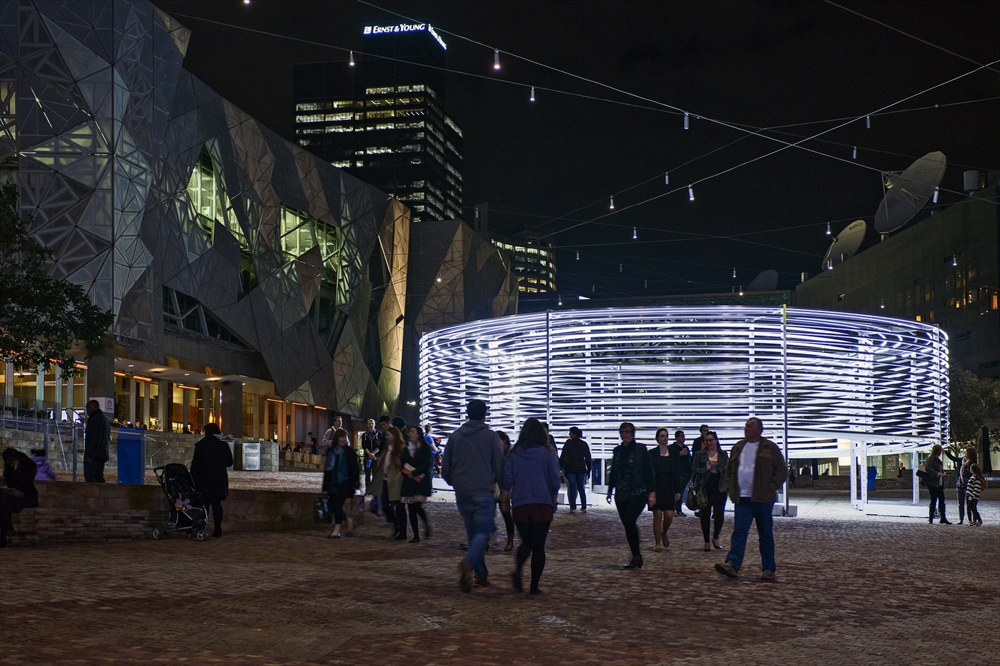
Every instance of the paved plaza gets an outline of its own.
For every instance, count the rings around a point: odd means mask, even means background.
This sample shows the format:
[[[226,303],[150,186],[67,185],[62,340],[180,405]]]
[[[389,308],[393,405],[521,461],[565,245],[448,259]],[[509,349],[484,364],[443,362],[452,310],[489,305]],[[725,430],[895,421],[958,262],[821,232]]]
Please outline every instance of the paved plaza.
[[[640,518],[646,566],[637,572],[620,570],[629,555],[617,514],[604,504],[572,516],[561,507],[552,528],[541,597],[515,594],[509,586],[513,557],[495,546],[488,555],[492,586],[464,594],[458,590],[456,568],[464,535],[450,493],[439,493],[428,507],[434,530],[430,539],[417,544],[389,541],[389,527],[370,516],[354,538],[327,540],[328,526],[301,532],[233,534],[204,543],[183,538],[1,550],[0,662],[4,664],[211,663],[236,664],[655,664],[1000,664],[1000,493],[991,489],[983,508],[986,527],[928,525],[924,520],[861,517],[847,507],[846,495],[804,490],[794,497],[801,517],[776,520],[778,583],[760,583],[755,534],[751,534],[742,578],[727,580],[712,570],[725,551],[704,552],[696,518],[676,519],[667,551],[651,553],[650,513]],[[731,529],[731,513],[722,534],[726,546]]]

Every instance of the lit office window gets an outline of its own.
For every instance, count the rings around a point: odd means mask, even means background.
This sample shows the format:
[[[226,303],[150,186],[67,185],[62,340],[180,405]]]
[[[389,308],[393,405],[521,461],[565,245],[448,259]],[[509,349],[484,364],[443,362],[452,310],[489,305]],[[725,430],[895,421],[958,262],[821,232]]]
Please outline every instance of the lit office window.
[[[365,93],[367,95],[372,95],[393,93],[396,90],[392,87],[378,87],[374,88],[366,88]]]
[[[300,115],[296,116],[296,123],[304,123],[321,122],[324,120],[324,116],[321,114],[309,114],[305,115]]]
[[[332,167],[333,166],[339,168],[348,168],[352,166],[353,162],[352,160],[342,160],[340,161],[334,161],[330,163]]]
[[[295,105],[295,109],[297,112],[302,111],[316,111],[322,109],[322,104],[313,102],[315,103],[299,103]]]
[[[347,120],[353,120],[355,115],[351,112],[337,112],[335,113],[331,113],[325,114],[325,121],[330,122],[339,122]]]
[[[391,110],[382,110],[378,111],[371,111],[367,112],[367,116],[369,119],[380,118],[390,118],[396,116],[395,112]]]
[[[354,100],[336,100],[329,103],[329,108],[337,109],[344,108],[352,108],[354,105]]]
[[[392,147],[380,146],[370,146],[365,148],[365,154],[371,155],[372,154],[381,154],[392,153],[393,151]]]
[[[459,137],[463,137],[462,131],[457,125],[450,117],[446,115],[445,118],[445,124],[453,130],[454,130]]]
[[[393,106],[394,98],[375,98],[366,100],[366,107],[389,107]]]
[[[353,132],[354,128],[349,125],[329,125],[324,128],[325,133],[334,133]],[[320,133],[316,130],[308,130],[302,133]]]
[[[404,145],[399,148],[397,152],[420,152],[422,149],[420,145],[416,144],[407,144],[409,145]]]
[[[318,246],[326,271],[326,280],[335,280],[339,258],[339,230],[334,226],[312,217],[305,213],[281,204],[280,216],[281,249],[289,259],[298,257],[309,250]]]
[[[197,219],[210,238],[214,238],[215,223],[218,222],[225,227],[239,240],[241,247],[248,247],[244,233],[235,215],[210,155],[207,149],[203,149],[193,170],[187,188],[187,193]]]

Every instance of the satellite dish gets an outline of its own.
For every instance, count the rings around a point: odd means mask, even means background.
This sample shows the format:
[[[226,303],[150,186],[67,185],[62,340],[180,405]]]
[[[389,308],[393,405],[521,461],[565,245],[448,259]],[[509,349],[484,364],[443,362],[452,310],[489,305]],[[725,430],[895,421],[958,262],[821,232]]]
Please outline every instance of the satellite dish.
[[[929,200],[940,183],[946,169],[946,157],[942,152],[937,151],[926,154],[901,173],[883,173],[883,186],[885,193],[875,217],[875,227],[877,231],[884,234],[898,229],[915,216]]]
[[[836,237],[824,256],[822,263],[823,271],[852,257],[860,247],[864,239],[867,230],[867,226],[864,220],[855,220]]]
[[[778,273],[774,270],[764,270],[748,285],[746,292],[758,292],[773,291],[776,289],[778,281]]]

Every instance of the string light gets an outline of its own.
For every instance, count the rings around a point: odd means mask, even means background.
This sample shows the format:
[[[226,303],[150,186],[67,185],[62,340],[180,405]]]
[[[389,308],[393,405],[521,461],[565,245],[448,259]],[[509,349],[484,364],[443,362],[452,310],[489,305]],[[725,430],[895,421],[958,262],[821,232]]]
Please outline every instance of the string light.
[[[664,179],[665,185],[669,185],[669,172],[665,173]]]
[[[737,270],[734,266],[732,274],[732,278],[735,279],[737,278]]]
[[[831,231],[831,227],[830,222],[827,222],[826,228],[825,235],[830,236],[832,232]]]
[[[494,55],[494,60],[493,69],[498,71],[500,68],[500,57],[499,50],[495,48]]]
[[[251,4],[251,0],[243,0],[243,4],[246,6]]]
[[[611,195],[610,200],[609,210],[613,210],[615,209],[613,195],[612,197]]]
[[[852,150],[852,159],[857,159],[857,146],[855,145]]]
[[[633,240],[637,240],[637,227],[634,226],[633,229],[633,233],[632,238]]]
[[[619,266],[620,273],[623,272],[623,264],[620,263]]]
[[[957,267],[957,254],[953,254],[952,261],[952,267]]]
[[[936,204],[937,202],[938,204],[939,192],[939,186],[936,186],[933,193],[932,202]]]
[[[441,273],[439,273],[436,278],[436,282],[440,283],[442,281],[442,277]]]
[[[692,185],[688,185],[688,191],[689,201],[693,201],[696,199],[695,198]]]
[[[563,304],[563,300],[562,302],[561,294],[558,298],[558,306],[560,306],[560,308]]]
[[[689,121],[690,117],[688,112],[684,112],[683,126],[684,130],[688,130],[690,125]]]
[[[580,259],[580,255],[579,251],[576,251],[576,260],[579,261]]]
[[[532,85],[531,89],[530,98],[529,102],[535,102],[535,89]]]
[[[832,260],[828,259],[826,266],[827,271],[828,270],[832,270]]]
[[[866,128],[870,129],[871,127],[871,119],[869,114],[867,117],[866,115]]]
[[[740,285],[739,290],[739,295],[740,297],[744,296],[742,285]]]
[[[355,65],[355,61],[353,51],[350,51],[349,58],[349,66],[354,67]]]
[[[596,293],[596,285],[592,284],[592,293]]]
[[[644,288],[648,288],[648,279],[646,280],[644,280]]]
[[[880,300],[880,309],[885,309],[884,298]]]

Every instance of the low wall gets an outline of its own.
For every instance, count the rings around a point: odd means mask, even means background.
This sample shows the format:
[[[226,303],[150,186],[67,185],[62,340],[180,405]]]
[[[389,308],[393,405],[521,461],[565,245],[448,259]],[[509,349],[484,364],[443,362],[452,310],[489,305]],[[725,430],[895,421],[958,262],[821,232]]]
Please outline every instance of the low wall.
[[[160,486],[121,485],[39,481],[35,484],[39,492],[40,508],[27,509],[13,516],[13,525],[17,534],[12,540],[13,545],[43,545],[61,542],[85,542],[148,538],[154,526],[162,527],[167,523],[169,505]],[[315,521],[314,501],[320,494],[271,491],[232,490],[224,503],[224,532],[269,531],[313,528]]]
[[[146,467],[150,469],[172,463],[179,463],[190,466],[195,443],[202,437],[197,435],[148,431],[146,438]],[[51,432],[48,437],[48,459],[52,468],[58,471],[71,471],[73,442],[70,430],[61,426],[59,437]],[[30,455],[30,450],[43,448],[45,439],[42,433],[16,430],[0,429],[0,448],[12,447]],[[261,441],[261,471],[279,472],[279,445],[272,441]],[[106,467],[112,469],[117,468],[117,444],[118,428],[112,428],[109,446],[109,460]],[[235,465],[233,469],[242,469],[242,439],[237,439],[233,441]],[[78,437],[78,472],[82,479],[84,443],[82,433]]]

